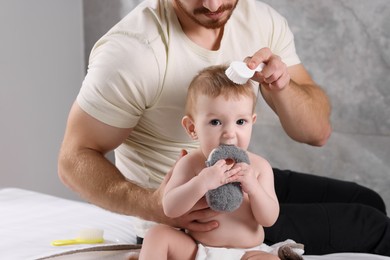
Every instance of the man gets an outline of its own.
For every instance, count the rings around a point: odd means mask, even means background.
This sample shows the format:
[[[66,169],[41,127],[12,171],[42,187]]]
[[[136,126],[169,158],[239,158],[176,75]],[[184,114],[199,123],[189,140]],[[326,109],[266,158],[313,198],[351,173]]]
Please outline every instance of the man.
[[[266,65],[261,73],[256,73],[253,79],[260,83],[259,89],[266,102],[277,114],[286,133],[294,140],[316,146],[323,146],[331,134],[329,101],[323,91],[313,81],[296,54],[293,36],[284,18],[266,4],[252,0],[152,0],[143,2],[96,43],[91,54],[89,68],[81,90],[71,110],[59,158],[59,174],[64,183],[88,201],[112,211],[195,231],[208,231],[219,227],[217,221],[202,221],[218,214],[209,209],[204,201],[198,204],[185,216],[174,219],[167,218],[163,213],[161,205],[161,195],[172,168],[181,151],[193,149],[198,146],[183,133],[180,123],[183,114],[186,92],[190,81],[197,72],[207,66],[245,59],[249,67],[254,68],[263,61]],[[356,185],[318,177],[275,170],[275,185],[281,205],[281,216],[275,225],[266,232],[266,241],[273,243],[290,238],[305,244],[307,253],[322,253],[357,250],[386,254],[381,242],[389,225],[384,214],[375,209],[360,204],[365,203],[385,211],[381,198],[374,192]],[[329,230],[339,226],[345,226],[347,230],[355,230],[364,223],[370,223],[369,227],[377,231],[375,235],[369,234],[372,242],[366,247],[354,248],[362,237],[366,237],[367,231],[357,237],[344,232],[340,236],[330,237]],[[116,166],[112,165],[103,155],[115,148]],[[360,213],[361,218],[353,221],[350,217]],[[339,204],[345,202],[354,202],[359,204]],[[327,216],[331,219],[320,219]]]

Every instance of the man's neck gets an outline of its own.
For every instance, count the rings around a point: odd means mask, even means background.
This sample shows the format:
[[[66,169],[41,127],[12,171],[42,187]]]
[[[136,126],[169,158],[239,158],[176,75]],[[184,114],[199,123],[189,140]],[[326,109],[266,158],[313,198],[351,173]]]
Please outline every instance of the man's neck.
[[[218,50],[220,47],[221,40],[223,35],[223,28],[215,29],[198,28],[195,30],[186,30],[182,27],[184,32],[188,38],[192,40],[193,42],[202,47],[209,50]]]

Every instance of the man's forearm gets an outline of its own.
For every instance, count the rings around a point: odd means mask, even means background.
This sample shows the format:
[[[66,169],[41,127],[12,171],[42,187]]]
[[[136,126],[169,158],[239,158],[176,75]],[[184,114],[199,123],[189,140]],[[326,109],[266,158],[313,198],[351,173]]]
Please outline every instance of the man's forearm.
[[[277,114],[284,129],[291,138],[299,142],[310,144],[310,145],[321,146],[325,144],[329,137],[331,132],[330,119],[330,106],[329,101],[326,95],[320,87],[311,84],[303,85],[299,85],[291,80],[289,86],[279,91],[269,91],[266,87],[262,87],[262,92],[271,102],[271,106]]]
[[[100,153],[91,149],[84,149],[77,152],[68,152],[64,147],[60,153],[59,164],[59,175],[64,184],[77,193],[84,199],[98,206],[117,213],[140,217],[145,219],[154,220],[153,216],[157,217],[155,213],[158,201],[152,199],[153,191],[141,187],[126,180],[116,167]]]

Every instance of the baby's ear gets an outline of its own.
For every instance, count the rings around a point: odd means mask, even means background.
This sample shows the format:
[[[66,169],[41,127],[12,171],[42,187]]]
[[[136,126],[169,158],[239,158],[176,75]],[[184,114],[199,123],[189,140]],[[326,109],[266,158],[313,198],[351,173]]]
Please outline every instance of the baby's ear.
[[[184,116],[182,119],[182,124],[183,128],[184,128],[191,139],[196,140],[197,140],[197,135],[195,131],[195,125],[193,119],[189,116]]]
[[[254,125],[257,119],[257,115],[255,112],[252,116],[252,121]]]

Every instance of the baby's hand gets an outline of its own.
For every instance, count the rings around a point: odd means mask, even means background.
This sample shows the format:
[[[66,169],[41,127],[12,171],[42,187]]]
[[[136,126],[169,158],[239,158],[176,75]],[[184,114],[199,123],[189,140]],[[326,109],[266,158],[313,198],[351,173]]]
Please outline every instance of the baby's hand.
[[[248,194],[250,194],[258,188],[257,172],[251,166],[251,165],[244,163],[238,163],[237,162],[231,170],[231,171],[239,169],[235,174],[230,177],[229,182],[240,182],[241,184],[242,190]]]
[[[241,167],[237,166],[232,167],[232,166],[227,164],[225,160],[221,159],[222,160],[217,161],[214,165],[203,169],[199,174],[198,176],[203,179],[204,182],[207,188],[207,190],[210,190],[215,189],[227,183],[233,182],[237,173],[241,170]]]

